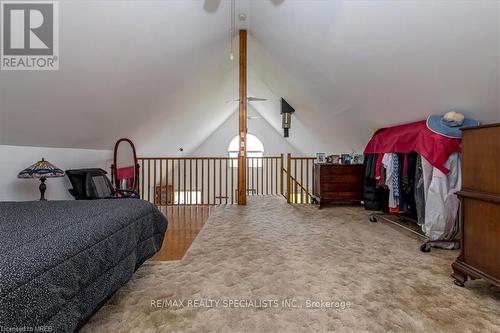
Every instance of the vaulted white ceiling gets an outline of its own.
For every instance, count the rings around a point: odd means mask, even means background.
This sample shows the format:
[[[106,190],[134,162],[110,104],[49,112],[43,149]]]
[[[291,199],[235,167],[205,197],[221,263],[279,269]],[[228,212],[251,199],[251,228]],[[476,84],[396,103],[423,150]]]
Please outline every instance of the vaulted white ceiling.
[[[295,117],[299,126],[292,125],[292,141],[303,151],[346,151],[362,149],[375,129],[394,124],[422,119],[433,113],[442,113],[451,109],[457,109],[484,122],[500,121],[499,84],[500,35],[499,30],[499,2],[475,1],[284,1],[278,8],[267,1],[254,1],[251,7],[251,33],[260,46],[252,50],[258,54],[251,57],[262,81],[278,96],[284,96],[297,110]],[[273,113],[269,117],[275,126],[279,126],[279,115]]]
[[[500,121],[500,1],[359,1],[237,0],[237,13],[246,12],[247,20],[240,25],[249,29],[249,95],[269,98],[267,102],[254,102],[254,108],[274,127],[280,130],[279,99],[284,96],[296,110],[292,123],[290,142],[306,155],[316,151],[335,152],[361,150],[375,128],[426,118],[428,114],[457,109],[484,122]],[[188,152],[194,149],[232,114],[236,105],[225,101],[237,98],[237,61],[229,61],[229,0],[172,0],[168,1],[60,1],[60,70],[53,72],[0,72],[0,144],[110,149],[118,137],[133,137],[142,154],[173,155],[180,146]]]
[[[167,152],[175,151],[180,145],[195,146],[225,119],[224,100],[226,94],[222,86],[234,64],[229,61],[229,3],[223,1],[215,12],[203,10],[204,1],[60,1],[60,70],[51,72],[0,72],[0,144],[87,148],[112,148],[117,138],[133,136],[142,144],[157,140]]]

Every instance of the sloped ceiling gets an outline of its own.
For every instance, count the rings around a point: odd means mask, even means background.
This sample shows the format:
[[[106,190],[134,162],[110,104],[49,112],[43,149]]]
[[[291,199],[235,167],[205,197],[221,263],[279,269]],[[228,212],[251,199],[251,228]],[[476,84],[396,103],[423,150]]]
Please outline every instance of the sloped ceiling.
[[[225,95],[236,95],[225,91],[224,85],[237,91],[236,82],[227,83],[235,64],[229,61],[229,2],[223,1],[213,10],[204,10],[204,1],[60,1],[60,70],[51,72],[0,72],[0,144],[110,149],[119,137],[134,137],[140,146],[150,146],[149,141],[157,146],[158,153],[175,153],[180,146],[195,147],[230,114],[231,110],[225,110]]]
[[[340,152],[362,149],[376,128],[425,118],[428,114],[443,113],[451,109],[459,110],[484,122],[500,121],[499,100],[499,2],[477,1],[285,1],[278,7],[267,1],[254,1],[251,6],[251,31],[256,45],[250,58],[261,82],[277,96],[284,96],[296,109],[291,139],[303,152],[328,151]],[[275,127],[280,127],[278,114],[259,109]]]
[[[284,97],[295,107],[290,142],[305,154],[321,151],[334,152],[361,150],[373,131],[377,128],[425,118],[428,114],[457,109],[484,122],[500,121],[500,3],[492,1],[348,1],[249,0],[237,2],[237,13],[246,12],[249,19],[242,25],[250,30],[249,61],[249,95],[269,98],[269,102],[253,103],[255,108],[275,129],[280,130],[279,98]],[[143,155],[174,155],[181,146],[188,153],[194,149],[234,112],[234,105],[226,101],[237,97],[237,61],[229,62],[229,0],[171,0],[167,1],[60,1],[60,70],[55,72],[0,72],[0,144],[109,149],[119,136],[133,137]]]

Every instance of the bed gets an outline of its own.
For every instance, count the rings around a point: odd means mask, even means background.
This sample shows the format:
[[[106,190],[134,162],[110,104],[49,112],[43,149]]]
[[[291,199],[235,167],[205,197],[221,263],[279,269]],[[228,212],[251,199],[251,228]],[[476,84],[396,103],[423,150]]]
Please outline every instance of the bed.
[[[113,293],[126,283],[140,266],[161,248],[168,221],[155,206],[148,202],[136,199],[110,199],[108,200],[28,202],[0,202],[0,326],[4,329],[34,329],[41,327],[56,332],[70,332],[78,330],[106,301]]]

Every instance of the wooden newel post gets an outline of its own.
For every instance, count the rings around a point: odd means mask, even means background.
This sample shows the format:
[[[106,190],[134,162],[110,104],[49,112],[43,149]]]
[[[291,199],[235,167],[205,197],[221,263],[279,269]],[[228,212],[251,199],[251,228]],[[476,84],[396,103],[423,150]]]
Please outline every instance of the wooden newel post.
[[[238,204],[242,205],[246,205],[246,197],[247,193],[246,184],[247,156],[246,149],[247,141],[246,143],[247,131],[247,30],[240,30],[239,35],[239,143],[238,166]]]
[[[288,153],[287,156],[287,202],[290,203],[291,203],[291,186],[292,188],[291,181],[291,153]]]
[[[280,155],[280,181],[279,179],[280,185],[280,191],[281,195],[284,195],[284,186],[283,181],[284,171],[284,155],[282,152]]]

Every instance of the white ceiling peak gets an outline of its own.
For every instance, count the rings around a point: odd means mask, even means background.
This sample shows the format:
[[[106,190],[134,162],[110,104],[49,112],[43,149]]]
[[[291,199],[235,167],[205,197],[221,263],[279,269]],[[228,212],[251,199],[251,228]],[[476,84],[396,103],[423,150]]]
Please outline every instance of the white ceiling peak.
[[[332,152],[360,150],[376,128],[425,118],[428,114],[457,109],[484,122],[500,121],[500,1],[362,1],[238,0],[236,12],[247,13],[246,26],[250,32],[249,57],[249,96],[265,97],[270,101],[254,104],[256,111],[280,132],[279,98],[284,97],[297,111],[293,116],[290,142],[306,155],[317,151]],[[206,139],[234,110],[224,102],[237,96],[237,61],[229,61],[230,1],[220,0],[216,9],[206,10],[207,2],[203,0],[135,1],[73,1],[60,2],[60,70],[53,72],[0,72],[0,144],[58,147],[109,149],[119,137],[131,137],[137,141],[140,153],[174,155],[182,145],[187,153]]]

